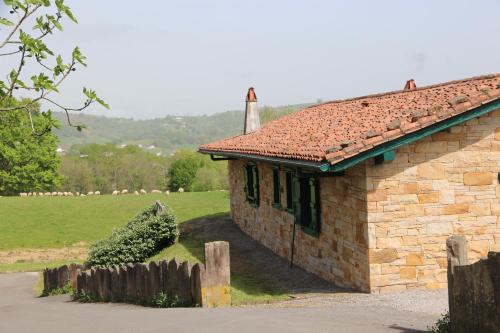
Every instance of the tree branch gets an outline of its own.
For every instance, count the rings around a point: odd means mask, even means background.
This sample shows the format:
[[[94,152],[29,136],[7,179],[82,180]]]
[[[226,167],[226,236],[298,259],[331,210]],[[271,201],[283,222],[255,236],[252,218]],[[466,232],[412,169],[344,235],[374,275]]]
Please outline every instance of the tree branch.
[[[0,49],[4,47],[10,40],[14,34],[19,28],[23,22],[37,10],[42,6],[38,5],[34,7],[30,12],[29,8],[29,4],[25,9],[24,14],[21,18],[13,28],[11,32],[10,32],[2,43],[0,43]]]

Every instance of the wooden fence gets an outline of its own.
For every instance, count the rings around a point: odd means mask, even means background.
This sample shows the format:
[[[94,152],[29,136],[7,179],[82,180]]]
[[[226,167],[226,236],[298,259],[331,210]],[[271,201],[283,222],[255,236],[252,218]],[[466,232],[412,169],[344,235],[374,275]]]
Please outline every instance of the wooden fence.
[[[179,263],[174,259],[167,261],[151,262],[147,264],[138,263],[106,268],[93,268],[89,270],[78,270],[75,289],[77,296],[83,296],[102,301],[117,302],[128,302],[150,304],[162,294],[170,301],[175,301],[176,305],[209,307],[231,305],[230,288],[230,270],[229,243],[220,241],[205,244],[205,263],[192,265],[188,262]],[[61,268],[57,269],[57,274],[52,271],[43,277],[51,281],[60,280],[50,284],[59,288],[65,285],[69,279],[69,274],[64,273],[67,269]]]
[[[457,333],[467,332],[496,333],[500,332],[500,252],[489,252],[487,259],[483,259],[473,264],[468,265],[467,253],[467,240],[462,236],[452,236],[447,241],[448,267],[448,290],[450,317],[452,332]]]
[[[64,265],[60,267],[56,268],[47,268],[43,271],[44,285],[44,289],[43,293],[47,294],[55,289],[63,288],[69,283],[73,289],[76,289],[76,282],[78,273],[83,269],[83,265],[73,264],[68,265]]]

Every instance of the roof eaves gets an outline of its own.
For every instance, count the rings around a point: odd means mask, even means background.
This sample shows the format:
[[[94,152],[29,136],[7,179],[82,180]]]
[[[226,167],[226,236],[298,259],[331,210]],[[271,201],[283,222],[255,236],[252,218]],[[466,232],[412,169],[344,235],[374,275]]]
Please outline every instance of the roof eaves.
[[[456,114],[451,117],[424,127],[420,126],[413,131],[409,132],[404,135],[383,143],[365,151],[359,151],[349,156],[343,155],[339,161],[331,163],[329,172],[339,172],[347,169],[366,160],[389,151],[394,150],[404,145],[413,143],[423,138],[478,117],[486,114],[500,108],[500,98],[488,101],[480,103],[480,105],[472,108],[464,112]]]

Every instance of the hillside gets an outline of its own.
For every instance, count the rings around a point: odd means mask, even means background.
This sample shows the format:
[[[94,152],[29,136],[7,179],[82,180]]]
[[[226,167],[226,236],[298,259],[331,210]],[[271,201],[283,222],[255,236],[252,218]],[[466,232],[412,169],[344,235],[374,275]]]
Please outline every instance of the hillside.
[[[145,149],[149,147],[152,152],[160,152],[166,155],[181,148],[195,149],[198,145],[242,132],[244,121],[244,111],[228,111],[208,116],[167,116],[160,118],[145,120],[137,120],[122,118],[113,118],[84,114],[72,114],[72,122],[76,124],[84,124],[88,127],[81,132],[67,126],[65,115],[61,113],[54,113],[55,117],[61,121],[62,126],[56,133],[60,140],[60,145],[66,149],[75,144],[101,143],[128,144],[142,145]],[[264,107],[261,112],[261,119],[263,123],[296,111],[309,104],[301,104],[278,107]]]

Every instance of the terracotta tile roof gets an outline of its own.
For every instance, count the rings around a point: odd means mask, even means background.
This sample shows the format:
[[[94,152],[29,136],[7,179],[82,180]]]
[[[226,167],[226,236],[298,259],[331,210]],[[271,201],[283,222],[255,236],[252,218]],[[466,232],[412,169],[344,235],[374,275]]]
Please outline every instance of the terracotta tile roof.
[[[408,90],[397,91],[344,100],[334,101],[312,106],[290,115],[266,124],[259,131],[249,134],[235,136],[200,146],[200,152],[213,152],[242,153],[283,158],[314,161],[329,161],[332,165],[385,142],[393,140],[404,135],[475,108],[483,104],[500,98],[500,73]]]

